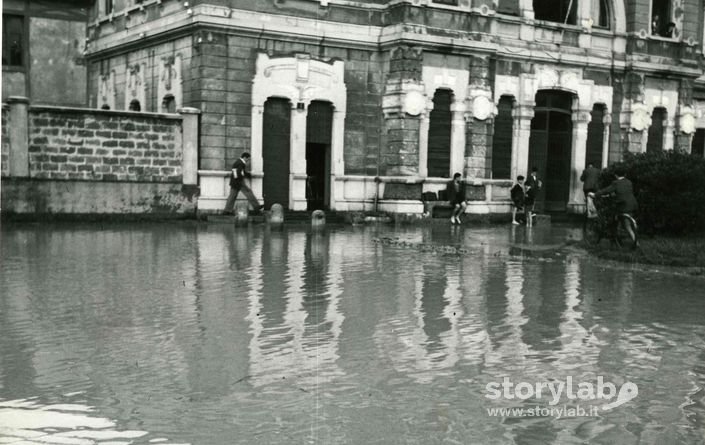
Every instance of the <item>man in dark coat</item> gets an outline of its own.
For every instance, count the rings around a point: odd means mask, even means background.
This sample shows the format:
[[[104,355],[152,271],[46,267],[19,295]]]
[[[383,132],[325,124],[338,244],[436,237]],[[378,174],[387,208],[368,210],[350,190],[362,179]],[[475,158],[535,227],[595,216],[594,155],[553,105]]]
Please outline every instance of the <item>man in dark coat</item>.
[[[587,167],[581,175],[580,179],[583,183],[583,188],[586,199],[588,194],[588,193],[597,191],[598,187],[598,183],[600,174],[600,170],[594,167],[593,163],[589,163]]]
[[[634,219],[638,210],[638,203],[634,195],[632,182],[625,178],[625,169],[618,166],[615,170],[615,179],[609,186],[594,193],[594,196],[598,197],[608,195],[612,195],[617,208],[619,220],[626,230],[634,243],[634,247],[636,247],[636,235],[631,224],[627,223],[626,219]]]
[[[232,214],[236,198],[241,190],[254,210],[261,210],[264,206],[260,204],[245,181],[246,178],[251,178],[251,174],[246,171],[246,167],[251,157],[248,152],[244,152],[240,158],[233,163],[230,178],[230,193],[227,199],[226,205],[224,210],[224,214]]]
[[[608,195],[613,195],[617,210],[621,214],[626,214],[634,217],[638,209],[638,203],[634,195],[632,182],[626,178],[624,170],[620,168],[615,168],[615,180],[607,187],[600,190],[595,193],[596,198],[597,197]]]

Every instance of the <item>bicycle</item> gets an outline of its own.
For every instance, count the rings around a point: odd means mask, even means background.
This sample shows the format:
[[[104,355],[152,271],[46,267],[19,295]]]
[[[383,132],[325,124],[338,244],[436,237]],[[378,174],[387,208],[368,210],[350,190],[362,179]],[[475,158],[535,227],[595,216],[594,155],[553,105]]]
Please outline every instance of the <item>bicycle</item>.
[[[605,238],[609,239],[613,245],[620,249],[635,249],[638,245],[638,226],[636,221],[631,215],[624,213],[619,213],[615,207],[613,200],[606,198],[597,198],[587,195],[587,209],[583,232],[584,232],[584,240],[591,245],[596,246]]]

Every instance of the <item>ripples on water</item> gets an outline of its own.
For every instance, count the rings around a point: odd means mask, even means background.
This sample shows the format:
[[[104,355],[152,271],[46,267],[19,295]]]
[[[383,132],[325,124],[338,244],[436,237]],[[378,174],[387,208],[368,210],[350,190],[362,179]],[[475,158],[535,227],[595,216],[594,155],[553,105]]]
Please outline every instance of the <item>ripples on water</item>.
[[[0,443],[47,444],[230,443],[362,443],[484,443],[704,443],[705,315],[701,279],[671,276],[632,268],[608,269],[576,253],[542,256],[509,256],[511,244],[556,243],[572,235],[562,230],[431,227],[393,231],[389,228],[346,228],[317,233],[295,228],[280,232],[257,227],[246,229],[194,225],[128,226],[10,226],[2,229],[0,288]],[[489,417],[487,408],[546,406],[546,399],[487,400],[485,384],[505,378],[533,383],[560,380],[569,375],[577,381],[595,382],[597,374],[618,385],[630,380],[639,386],[638,398],[597,417]],[[396,237],[408,244],[467,246],[468,254],[416,250],[372,243],[379,236]]]

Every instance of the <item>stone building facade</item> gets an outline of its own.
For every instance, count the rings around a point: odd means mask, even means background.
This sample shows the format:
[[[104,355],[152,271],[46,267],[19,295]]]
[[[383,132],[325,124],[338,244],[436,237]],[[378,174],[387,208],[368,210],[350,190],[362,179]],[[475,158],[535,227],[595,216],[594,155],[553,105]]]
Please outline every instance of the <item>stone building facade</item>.
[[[99,0],[93,5],[88,22],[87,57],[89,102],[91,107],[169,113],[183,106],[201,109],[199,163],[200,211],[215,212],[223,208],[228,189],[228,169],[244,150],[252,153],[253,190],[269,205],[277,201],[290,209],[378,210],[423,213],[422,193],[441,191],[454,172],[461,172],[468,180],[469,213],[499,213],[508,211],[511,180],[536,166],[545,184],[540,200],[547,211],[580,211],[583,201],[579,176],[588,161],[601,166],[620,160],[626,152],[678,149],[699,151],[705,142],[705,102],[700,100],[703,53],[703,4],[695,0],[333,0]]]
[[[86,87],[87,71],[84,58],[85,41],[88,11],[92,4],[92,0],[62,0],[52,1],[6,0],[2,2],[3,14],[2,97],[4,103],[11,96],[26,97],[37,103],[67,106],[87,106],[87,91]]]

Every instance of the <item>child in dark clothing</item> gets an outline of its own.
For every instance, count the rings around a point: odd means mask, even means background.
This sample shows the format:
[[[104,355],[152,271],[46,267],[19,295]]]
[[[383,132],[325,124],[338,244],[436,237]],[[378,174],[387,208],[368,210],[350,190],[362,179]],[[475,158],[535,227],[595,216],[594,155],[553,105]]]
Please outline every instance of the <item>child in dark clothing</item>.
[[[524,176],[517,176],[517,183],[512,187],[511,192],[511,199],[513,204],[512,215],[512,224],[519,225],[520,223],[517,219],[517,211],[524,212],[525,205]]]

